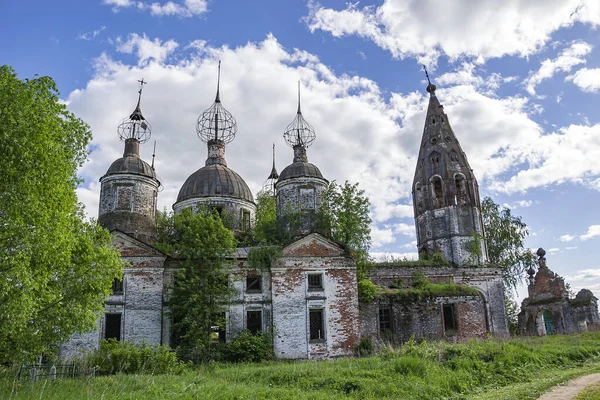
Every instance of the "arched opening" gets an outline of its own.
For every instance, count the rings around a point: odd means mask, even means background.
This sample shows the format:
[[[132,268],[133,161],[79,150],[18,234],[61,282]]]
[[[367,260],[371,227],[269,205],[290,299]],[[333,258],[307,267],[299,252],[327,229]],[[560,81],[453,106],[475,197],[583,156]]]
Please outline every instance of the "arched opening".
[[[438,176],[434,176],[431,180],[433,204],[434,208],[440,208],[445,206],[443,192],[442,179]]]
[[[551,312],[547,310],[543,310],[538,312],[536,320],[537,332],[538,336],[549,335],[555,333],[554,324],[554,320],[553,316]]]
[[[460,174],[455,174],[455,205],[467,205],[470,203],[467,189],[466,182],[464,175]]]
[[[421,185],[418,181],[415,185],[415,196],[414,194],[415,199],[414,199],[416,206],[418,212],[420,213],[424,210],[423,203],[423,195]]]

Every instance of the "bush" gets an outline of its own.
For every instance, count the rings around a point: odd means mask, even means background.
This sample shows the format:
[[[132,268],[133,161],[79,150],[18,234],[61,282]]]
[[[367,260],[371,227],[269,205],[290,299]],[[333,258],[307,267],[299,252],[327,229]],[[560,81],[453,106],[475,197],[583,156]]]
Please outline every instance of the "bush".
[[[223,345],[221,353],[223,360],[233,362],[258,362],[266,360],[271,360],[274,358],[273,339],[272,335],[266,334],[253,334],[246,330],[244,330],[234,339],[230,342]]]
[[[378,288],[378,286],[368,279],[363,279],[358,282],[358,295],[360,300],[366,303],[373,301]]]
[[[182,362],[177,359],[175,352],[165,345],[149,345],[145,343],[137,344],[130,342],[123,342],[111,339],[107,340],[102,340],[98,349],[86,354],[81,358],[74,362],[84,369],[96,367],[99,374],[134,373],[150,373],[155,374],[180,373],[186,368],[187,364]]]
[[[373,354],[374,352],[374,347],[372,342],[370,338],[361,338],[361,339],[358,346],[357,346],[355,350],[358,356],[361,357],[369,356]]]

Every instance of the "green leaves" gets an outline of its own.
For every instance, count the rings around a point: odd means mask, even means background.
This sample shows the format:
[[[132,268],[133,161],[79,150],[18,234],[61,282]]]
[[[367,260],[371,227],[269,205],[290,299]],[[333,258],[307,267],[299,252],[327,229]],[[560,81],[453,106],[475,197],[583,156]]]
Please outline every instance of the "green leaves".
[[[516,289],[516,285],[523,280],[524,273],[530,266],[535,265],[536,261],[535,255],[530,251],[524,247],[524,240],[529,235],[527,226],[522,220],[520,216],[516,216],[512,215],[511,210],[500,206],[493,201],[490,197],[485,197],[481,203],[485,237],[490,262],[496,264],[503,269],[505,283],[508,287]]]
[[[94,223],[84,222],[75,191],[78,181],[76,170],[87,159],[87,144],[91,138],[90,127],[67,110],[65,105],[60,103],[54,81],[49,76],[22,81],[10,67],[2,66],[0,70],[0,163],[2,170],[0,177],[0,294],[0,362],[15,362],[36,358],[42,353],[52,352],[57,343],[65,340],[75,332],[93,328],[114,277],[120,276],[121,264],[118,252],[112,249],[110,235]]]
[[[173,343],[182,359],[198,362],[212,359],[216,349],[211,339],[212,327],[221,325],[224,306],[231,293],[228,284],[228,278],[222,267],[226,259],[233,252],[235,240],[231,231],[225,227],[219,215],[215,212],[200,208],[196,214],[190,208],[182,210],[179,214],[162,214],[158,220],[158,248],[167,251],[179,261],[179,267],[168,303],[173,322],[172,329]]]

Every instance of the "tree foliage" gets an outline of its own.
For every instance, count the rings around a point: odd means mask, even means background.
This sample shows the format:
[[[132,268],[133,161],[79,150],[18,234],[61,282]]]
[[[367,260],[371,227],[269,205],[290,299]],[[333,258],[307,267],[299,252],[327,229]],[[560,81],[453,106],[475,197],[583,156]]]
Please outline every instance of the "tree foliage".
[[[173,345],[182,359],[200,362],[212,359],[216,349],[211,338],[213,326],[223,326],[225,306],[231,293],[227,281],[227,275],[223,268],[225,260],[234,250],[235,240],[231,231],[225,227],[219,215],[215,212],[200,208],[195,214],[190,208],[182,210],[179,214],[171,214],[160,213],[158,220],[157,248],[173,256],[178,260],[179,266],[175,276],[168,302],[171,317],[173,322],[172,329]]]
[[[523,222],[521,217],[512,215],[511,210],[497,204],[489,197],[485,197],[481,203],[486,245],[487,245],[489,262],[496,264],[503,269],[505,284],[510,288],[516,289],[517,284],[522,281],[526,270],[536,263],[535,255],[530,251],[524,247],[524,240],[529,235],[527,225]]]
[[[114,278],[121,275],[121,263],[118,252],[112,249],[110,234],[92,222],[85,222],[75,192],[79,180],[75,172],[87,158],[87,144],[91,137],[88,125],[73,115],[60,102],[54,81],[49,76],[21,81],[10,67],[2,66],[0,70],[0,163],[2,170],[0,177],[0,288],[0,362],[15,362],[34,359],[42,353],[50,353],[56,344],[67,339],[73,333],[93,328]]]
[[[360,268],[365,266],[369,259],[368,251],[371,243],[370,230],[371,220],[369,214],[370,202],[364,191],[359,188],[358,183],[350,184],[347,180],[343,185],[339,185],[335,181],[330,183],[324,194],[323,200],[318,211],[318,230],[344,246],[352,257],[356,257],[359,268],[359,279],[367,277],[360,274]]]

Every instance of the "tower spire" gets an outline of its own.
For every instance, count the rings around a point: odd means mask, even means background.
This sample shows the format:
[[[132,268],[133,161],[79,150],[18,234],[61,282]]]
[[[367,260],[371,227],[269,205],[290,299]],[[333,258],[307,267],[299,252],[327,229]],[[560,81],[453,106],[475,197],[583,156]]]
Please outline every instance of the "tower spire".
[[[425,73],[428,82],[428,86],[426,88],[427,92],[429,92],[431,96],[435,96],[436,85],[432,84],[426,67],[423,63],[423,69]]]
[[[154,144],[152,158],[152,162],[151,167],[154,171],[155,152],[156,150],[156,141],[155,139]]]
[[[298,107],[297,114],[302,114],[301,110],[301,106],[300,89],[300,80],[298,80]]]
[[[220,74],[221,66],[221,62],[219,59],[218,66],[218,76],[217,89],[215,102],[220,102]]]
[[[275,145],[273,142],[273,152],[272,159],[273,163],[272,166],[272,170],[268,178],[269,179],[273,179],[275,180],[279,178],[275,165]]]

